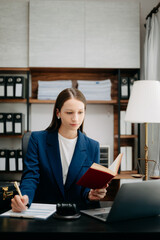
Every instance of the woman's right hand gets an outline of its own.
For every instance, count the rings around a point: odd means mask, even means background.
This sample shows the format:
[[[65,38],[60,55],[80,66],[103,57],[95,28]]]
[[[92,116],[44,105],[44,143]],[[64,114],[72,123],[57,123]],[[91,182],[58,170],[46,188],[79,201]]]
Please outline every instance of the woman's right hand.
[[[22,199],[19,195],[15,195],[13,199],[11,199],[11,203],[12,211],[15,212],[21,212],[27,210],[28,207],[26,205],[28,204],[29,200],[28,196],[26,195],[22,196]]]

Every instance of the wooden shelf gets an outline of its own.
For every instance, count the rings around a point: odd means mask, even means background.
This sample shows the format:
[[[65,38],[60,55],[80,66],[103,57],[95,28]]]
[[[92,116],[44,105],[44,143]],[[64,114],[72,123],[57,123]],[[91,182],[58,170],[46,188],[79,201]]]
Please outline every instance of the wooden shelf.
[[[128,103],[128,99],[123,99],[125,100],[120,100],[120,103],[123,105],[127,105]]]
[[[0,134],[0,138],[22,138],[24,136],[22,135],[4,135]]]
[[[31,70],[28,68],[0,68],[0,73],[4,73],[8,72],[13,73],[11,72],[16,73],[25,73]]]
[[[112,100],[108,101],[102,100],[88,100],[87,103],[90,104],[110,104],[112,105],[117,104],[117,100]],[[42,100],[30,98],[29,101],[29,103],[36,104],[51,104],[55,103],[55,100]]]
[[[28,101],[25,99],[0,99],[0,103],[25,103]]]
[[[132,139],[137,138],[139,137],[136,135],[121,135],[120,138],[122,139],[131,138],[129,139],[134,138]]]
[[[30,98],[29,101],[29,103],[34,104],[51,104],[55,103],[55,100],[42,100]]]
[[[35,100],[31,100],[33,99],[37,99],[38,86],[38,82],[39,80],[44,81],[49,81],[66,80],[70,80],[72,81],[72,85],[73,87],[77,87],[77,81],[80,80],[84,80],[88,81],[99,80],[99,81],[109,79],[111,80],[112,87],[111,88],[111,99],[114,99],[112,103],[112,101],[92,101],[89,103],[106,104],[116,104],[118,103],[117,98],[118,100],[118,84],[117,69],[104,69],[76,68],[45,68],[41,67],[43,68],[30,68],[30,70],[32,78],[32,95],[30,102],[31,103],[35,103],[35,102]],[[49,102],[48,101],[45,103],[53,103],[53,101]],[[37,103],[42,103],[42,101],[40,102],[36,102]]]
[[[104,100],[88,100],[87,103],[90,104],[111,104],[112,105],[113,104],[117,104],[117,100],[108,100],[110,101]]]
[[[120,174],[119,174],[112,179],[119,179],[117,180],[122,179],[138,179],[132,176],[133,174],[137,174],[137,173],[136,169],[135,171],[121,171]]]
[[[139,137],[136,135],[120,135],[120,138],[123,139],[134,139]],[[115,135],[115,138],[118,138],[118,135]]]

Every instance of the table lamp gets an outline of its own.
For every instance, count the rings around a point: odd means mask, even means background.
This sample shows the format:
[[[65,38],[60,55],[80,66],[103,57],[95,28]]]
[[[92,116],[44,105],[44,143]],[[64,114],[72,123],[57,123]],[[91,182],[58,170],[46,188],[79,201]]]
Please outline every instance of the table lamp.
[[[145,154],[145,180],[148,180],[148,128],[148,123],[160,123],[160,82],[155,80],[139,80],[134,82],[130,98],[129,99],[126,111],[125,120],[125,121],[135,123],[145,123],[145,148],[144,146]]]

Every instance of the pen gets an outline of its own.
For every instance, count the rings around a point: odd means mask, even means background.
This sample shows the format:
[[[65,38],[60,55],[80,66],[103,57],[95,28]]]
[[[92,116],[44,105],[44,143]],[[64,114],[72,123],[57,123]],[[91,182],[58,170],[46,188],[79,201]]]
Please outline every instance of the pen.
[[[22,197],[22,195],[19,187],[16,181],[15,180],[14,185],[20,197],[21,199]]]

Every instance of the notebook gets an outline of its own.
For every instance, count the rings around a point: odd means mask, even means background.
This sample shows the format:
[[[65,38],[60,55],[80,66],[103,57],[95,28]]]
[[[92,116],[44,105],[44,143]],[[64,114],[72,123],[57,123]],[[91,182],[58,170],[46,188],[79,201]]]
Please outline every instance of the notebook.
[[[0,217],[10,217],[25,218],[29,218],[42,219],[46,219],[54,213],[56,212],[56,204],[46,204],[32,203],[30,208],[25,211],[18,213],[20,212],[14,212],[11,210],[5,212],[1,214],[0,213]]]
[[[109,222],[123,221],[125,220],[143,218],[148,217],[155,216],[160,214],[160,180],[150,180],[146,181],[130,183],[124,183],[120,188],[111,207],[103,208],[91,209],[85,210],[81,210],[81,212],[102,221]]]

